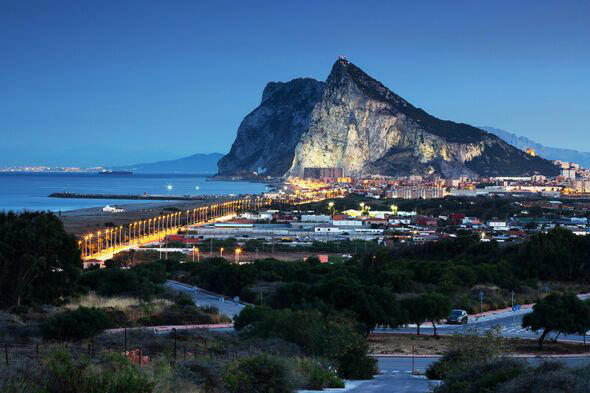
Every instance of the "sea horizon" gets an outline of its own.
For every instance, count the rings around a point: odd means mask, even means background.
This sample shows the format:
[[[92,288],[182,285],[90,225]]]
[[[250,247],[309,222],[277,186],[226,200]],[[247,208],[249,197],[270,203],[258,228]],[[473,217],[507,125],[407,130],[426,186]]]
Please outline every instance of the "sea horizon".
[[[49,197],[50,194],[59,192],[97,194],[164,195],[187,195],[196,196],[205,195],[256,194],[266,191],[266,185],[262,183],[224,180],[208,180],[209,175],[201,174],[158,174],[104,175],[88,172],[0,172],[0,211],[47,211],[60,212],[109,205],[123,205],[154,202],[144,200],[55,198]]]

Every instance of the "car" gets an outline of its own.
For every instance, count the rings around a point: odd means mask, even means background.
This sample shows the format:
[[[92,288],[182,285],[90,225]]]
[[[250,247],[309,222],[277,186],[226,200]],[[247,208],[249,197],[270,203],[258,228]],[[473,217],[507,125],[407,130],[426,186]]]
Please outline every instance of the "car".
[[[467,324],[468,322],[468,315],[466,311],[464,310],[459,309],[455,309],[454,311],[453,309],[447,319],[447,324]]]

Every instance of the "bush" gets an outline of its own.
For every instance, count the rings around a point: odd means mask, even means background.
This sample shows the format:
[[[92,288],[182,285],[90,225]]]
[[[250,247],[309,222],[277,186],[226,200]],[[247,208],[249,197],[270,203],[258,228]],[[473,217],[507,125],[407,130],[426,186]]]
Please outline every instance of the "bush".
[[[102,269],[95,271],[85,272],[80,279],[80,285],[93,290],[100,295],[105,296],[131,296],[144,299],[148,299],[156,293],[156,286],[143,275],[138,274],[136,270],[110,269]]]
[[[483,335],[479,335],[477,331],[472,331],[465,334],[456,335],[452,337],[451,348],[441,358],[430,365],[426,370],[426,374],[429,379],[442,380],[446,379],[450,374],[458,372],[475,364],[483,364],[491,362],[504,352],[504,342],[498,330],[486,331]]]
[[[301,384],[302,385],[297,387],[312,390],[320,390],[328,388],[344,388],[344,382],[337,376],[336,371],[322,364],[317,360],[309,358],[297,358],[295,368],[296,372],[303,380]]]
[[[78,309],[57,314],[44,321],[41,325],[41,332],[44,339],[48,340],[71,341],[77,341],[94,336],[104,330],[113,327],[114,323],[109,314],[103,310],[98,308],[93,308],[79,307]]]
[[[340,377],[351,379],[370,379],[376,372],[376,360],[368,355],[368,345],[364,337],[361,333],[362,327],[357,323],[343,316],[326,316],[316,310],[276,310],[265,307],[246,307],[236,318],[234,326],[242,337],[257,337],[262,338],[277,337],[296,344],[302,348],[308,355],[323,357],[333,362]]]
[[[590,370],[589,366],[579,369],[569,369],[561,363],[553,362],[546,362],[537,367],[534,371],[519,376],[499,386],[497,390],[498,393],[534,393],[538,392],[563,393],[585,393],[590,391],[590,382],[588,378]]]
[[[286,393],[291,392],[293,387],[291,378],[288,369],[283,361],[277,358],[262,355],[242,359],[229,363],[225,370],[224,377],[225,384],[231,393]]]
[[[213,391],[220,391],[224,385],[223,378],[219,371],[219,364],[209,361],[194,360],[181,363],[176,371],[176,372],[180,377],[189,381],[199,386],[203,387],[206,392]]]
[[[143,370],[131,365],[125,357],[119,354],[111,354],[95,363],[91,363],[88,358],[74,356],[64,349],[60,349],[50,353],[39,362],[34,364],[24,364],[15,368],[1,370],[0,381],[0,391],[8,393],[22,393],[26,392],[47,393],[151,393],[156,383]]]
[[[215,314],[211,314],[193,304],[194,305],[173,305],[163,310],[159,313],[139,320],[139,324],[144,325],[176,325],[199,324],[207,324],[225,322],[229,322],[229,319],[217,313]]]
[[[434,389],[433,393],[469,393],[492,392],[500,385],[517,377],[526,373],[529,367],[524,361],[510,358],[500,358],[488,363],[471,364],[471,366],[450,374],[445,379],[443,383]],[[536,390],[536,392],[547,391],[545,390]]]

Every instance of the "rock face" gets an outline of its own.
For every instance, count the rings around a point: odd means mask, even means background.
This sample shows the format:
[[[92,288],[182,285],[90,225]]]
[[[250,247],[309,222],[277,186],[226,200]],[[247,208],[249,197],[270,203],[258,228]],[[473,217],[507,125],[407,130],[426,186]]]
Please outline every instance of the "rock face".
[[[238,136],[229,154],[219,162],[220,174],[237,174],[254,170],[256,166],[263,165],[271,175],[302,176],[304,167],[342,167],[347,175],[380,174],[394,176],[439,174],[446,177],[469,176],[507,176],[535,174],[556,175],[559,171],[553,164],[538,157],[532,157],[508,144],[494,135],[469,125],[440,120],[413,106],[348,61],[341,59],[335,63],[325,84],[308,79],[294,81],[284,84],[269,84],[265,89],[261,106],[245,118],[238,131]]]
[[[244,118],[238,129],[237,136],[229,153],[218,162],[219,174],[223,176],[234,175],[250,175],[254,172],[261,174],[275,176],[283,176],[289,169],[293,161],[295,147],[300,141],[303,134],[308,130],[312,111],[322,95],[324,83],[308,78],[303,79],[296,79],[286,83],[268,83],[264,90],[261,103],[257,108]]]

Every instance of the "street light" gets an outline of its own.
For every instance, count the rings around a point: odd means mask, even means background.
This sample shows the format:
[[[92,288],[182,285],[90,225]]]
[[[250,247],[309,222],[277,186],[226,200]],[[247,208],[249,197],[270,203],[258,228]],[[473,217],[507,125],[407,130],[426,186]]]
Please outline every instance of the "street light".
[[[235,262],[238,263],[239,263],[239,257],[242,251],[240,248],[237,248],[235,251]]]
[[[223,253],[224,249],[222,246],[220,249],[220,257],[223,258]]]
[[[328,203],[329,210],[333,216],[334,212],[334,201],[333,203],[332,201]]]
[[[194,250],[196,251],[197,255],[197,262],[200,262],[200,252],[199,248],[195,248]]]

